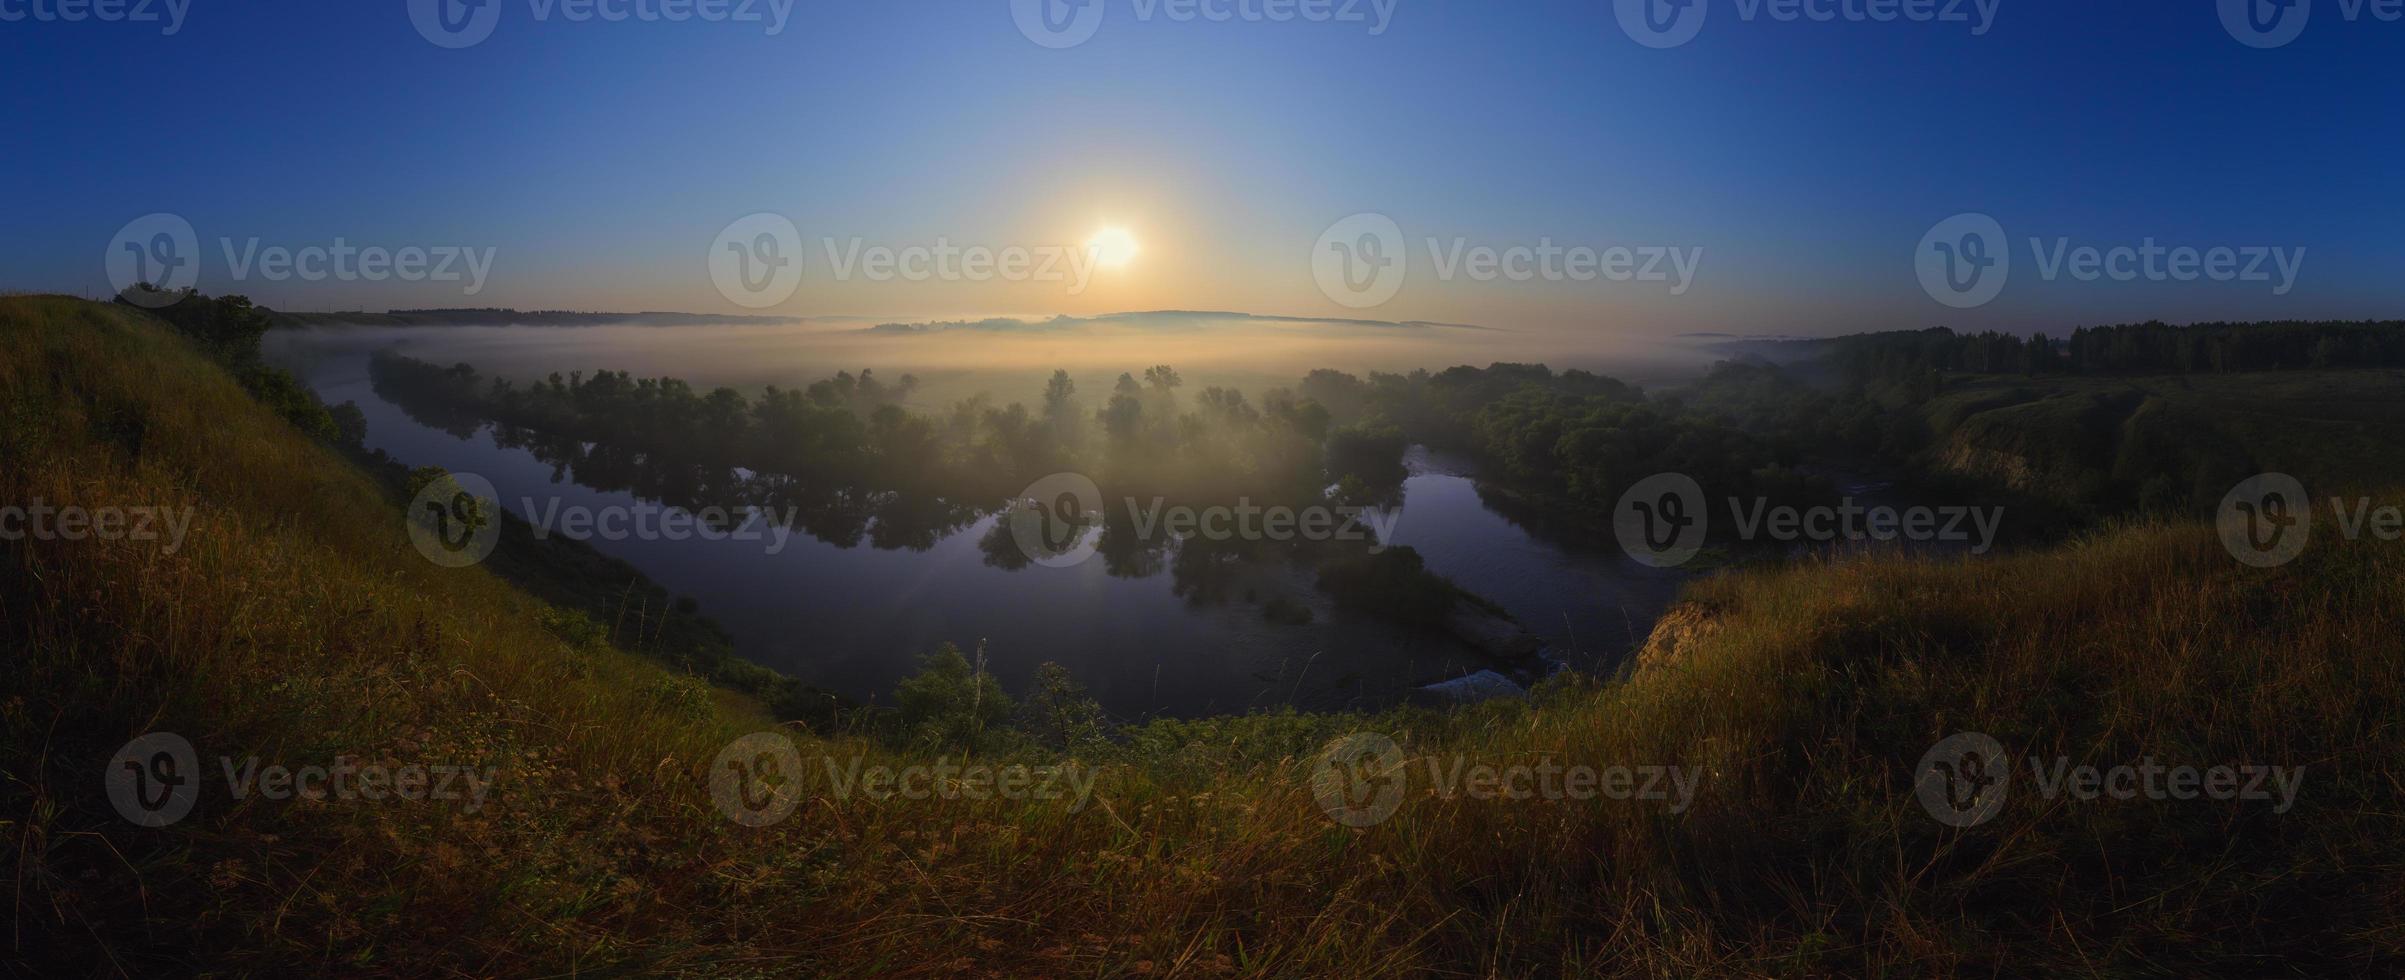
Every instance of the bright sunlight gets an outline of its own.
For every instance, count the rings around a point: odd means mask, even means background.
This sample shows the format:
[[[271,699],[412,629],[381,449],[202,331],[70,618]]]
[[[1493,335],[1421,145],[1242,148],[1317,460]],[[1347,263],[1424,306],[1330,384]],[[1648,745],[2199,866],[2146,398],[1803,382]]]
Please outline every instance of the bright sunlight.
[[[1122,227],[1113,226],[1103,228],[1088,241],[1087,246],[1100,266],[1113,269],[1124,268],[1132,262],[1140,250],[1139,243],[1129,231]]]

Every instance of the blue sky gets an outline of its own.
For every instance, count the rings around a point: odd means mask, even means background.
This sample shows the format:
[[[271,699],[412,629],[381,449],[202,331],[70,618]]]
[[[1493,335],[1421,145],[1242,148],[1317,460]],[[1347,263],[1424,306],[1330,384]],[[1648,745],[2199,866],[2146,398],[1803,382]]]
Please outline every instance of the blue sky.
[[[1815,333],[1944,325],[2029,331],[2137,319],[2405,316],[2396,77],[2405,25],[2350,19],[2325,0],[2295,42],[2269,50],[2238,43],[2209,3],[1995,2],[1993,24],[1783,20],[1734,0],[1713,0],[1693,41],[1663,50],[1636,43],[1607,2],[1394,1],[1389,23],[1248,20],[1266,0],[1222,0],[1229,22],[1181,19],[1147,1],[1107,0],[1092,38],[1059,50],[1030,41],[1003,0],[793,5],[787,24],[577,20],[548,0],[492,0],[500,18],[482,43],[448,50],[420,34],[405,2],[194,1],[178,25],[36,19],[60,0],[0,0],[0,115],[11,138],[0,152],[0,288],[106,293],[112,239],[136,217],[167,211],[198,230],[201,287],[295,309],[478,306],[743,312],[710,278],[709,257],[730,222],[760,211],[789,217],[806,241],[802,284],[768,312],[910,318],[1183,308],[1452,321],[1635,338],[1698,330]],[[1073,247],[1103,226],[1127,228],[1143,251],[1074,294],[1055,281],[872,281],[832,274],[832,244]],[[2304,250],[2291,289],[2264,282],[2083,281],[2040,274],[2030,241]],[[1693,283],[1479,279],[1439,273],[1429,254],[1449,246],[1530,247],[1702,249]],[[225,248],[329,245],[490,249],[491,278],[472,296],[457,282],[236,275]],[[2014,256],[2010,280],[1995,300],[1968,310],[1941,305],[1915,275],[1923,234],[1965,211],[1994,216]],[[1403,230],[1409,275],[1394,297],[1365,310],[1344,307],[1313,276],[1314,247],[1332,223],[1366,211]]]

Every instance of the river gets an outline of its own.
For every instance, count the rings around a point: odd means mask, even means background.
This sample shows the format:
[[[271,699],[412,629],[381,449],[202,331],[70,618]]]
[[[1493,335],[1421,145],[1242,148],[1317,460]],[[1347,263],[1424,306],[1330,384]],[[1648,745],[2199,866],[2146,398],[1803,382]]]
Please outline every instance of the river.
[[[865,702],[890,703],[896,682],[915,671],[920,656],[948,641],[969,652],[984,643],[988,666],[1013,694],[1026,691],[1039,663],[1063,664],[1118,718],[1207,716],[1292,705],[1309,710],[1375,709],[1393,703],[1419,685],[1459,676],[1483,665],[1451,638],[1409,632],[1333,608],[1304,571],[1281,566],[1248,570],[1240,594],[1218,602],[1181,597],[1166,566],[1135,575],[1113,574],[1100,557],[1071,567],[997,568],[978,546],[998,518],[986,517],[919,550],[840,547],[797,532],[783,542],[609,536],[591,543],[696,603],[733,635],[739,656]],[[1554,655],[1584,669],[1609,668],[1641,641],[1684,577],[1639,565],[1607,544],[1574,541],[1515,521],[1486,499],[1464,463],[1414,447],[1390,543],[1418,549],[1430,569],[1495,602],[1548,642]],[[463,437],[417,422],[373,391],[365,365],[378,335],[363,330],[279,332],[270,345],[271,359],[294,370],[329,403],[354,402],[366,415],[366,445],[412,466],[433,465],[490,479],[506,508],[524,518],[552,507],[655,507],[623,492],[596,490],[523,449],[498,445],[489,427]],[[561,362],[594,363],[601,354],[576,345],[577,330],[520,327],[561,345]],[[1271,622],[1257,602],[1275,594],[1311,608],[1308,624]]]

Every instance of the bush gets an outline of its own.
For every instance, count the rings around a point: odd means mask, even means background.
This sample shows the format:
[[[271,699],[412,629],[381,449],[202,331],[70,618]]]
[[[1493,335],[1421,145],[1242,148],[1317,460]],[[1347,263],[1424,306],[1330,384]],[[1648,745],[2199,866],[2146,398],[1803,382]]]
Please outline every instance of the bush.
[[[979,650],[975,666],[956,647],[948,642],[924,659],[921,672],[904,680],[896,687],[905,741],[929,749],[973,749],[985,743],[1013,713],[1013,705],[996,679],[983,670],[983,646]]]

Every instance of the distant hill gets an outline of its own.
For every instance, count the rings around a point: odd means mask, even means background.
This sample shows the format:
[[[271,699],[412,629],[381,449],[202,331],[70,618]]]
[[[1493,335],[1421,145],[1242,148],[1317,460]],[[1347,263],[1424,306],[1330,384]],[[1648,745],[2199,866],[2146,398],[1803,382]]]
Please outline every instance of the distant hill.
[[[369,326],[384,327],[465,326],[706,326],[757,325],[799,322],[808,318],[666,312],[617,313],[543,310],[528,311],[500,308],[450,308],[442,309],[400,309],[379,313],[359,311],[309,312],[267,311],[275,327]],[[871,332],[921,334],[960,331],[997,332],[1043,332],[1105,323],[1157,328],[1193,328],[1216,322],[1237,321],[1322,324],[1401,329],[1448,328],[1478,330],[1495,329],[1471,324],[1265,315],[1234,312],[1190,311],[1145,311],[1078,317],[1063,315],[1037,319],[1003,317],[954,321],[886,322],[860,328]]]
[[[1186,329],[1233,321],[1269,323],[1319,324],[1396,329],[1446,328],[1476,330],[1495,329],[1476,325],[1427,321],[1408,321],[1271,315],[1220,311],[1163,310],[1115,313],[1081,317],[1061,315],[1043,319],[1023,319],[1012,317],[994,317],[977,320],[881,323],[864,330],[885,333],[922,334],[961,331],[998,332],[1037,332],[1107,324]]]
[[[435,326],[550,326],[569,327],[626,325],[651,326],[758,325],[795,322],[801,318],[660,312],[618,313],[562,311],[524,311],[494,308],[392,310],[384,313],[352,312],[319,312],[311,313],[270,311],[271,322],[277,327],[358,326],[412,327]]]

